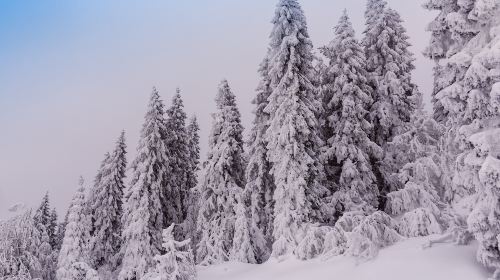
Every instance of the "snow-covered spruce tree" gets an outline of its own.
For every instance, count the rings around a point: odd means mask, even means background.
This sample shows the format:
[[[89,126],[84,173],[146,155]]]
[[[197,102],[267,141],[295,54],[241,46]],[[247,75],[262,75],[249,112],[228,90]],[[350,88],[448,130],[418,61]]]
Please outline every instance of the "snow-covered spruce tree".
[[[476,35],[478,31],[473,22],[467,15],[473,1],[443,0],[429,0],[424,6],[425,8],[434,11],[436,10],[440,12],[433,21],[428,25],[427,29],[432,34],[430,42],[425,52],[426,56],[436,61],[436,65],[434,69],[434,78],[433,104],[434,108],[433,113],[435,119],[442,123],[446,123],[448,119],[449,114],[455,114],[454,110],[459,108],[462,102],[454,84],[463,79],[467,65],[462,63],[461,55],[455,56],[464,48],[468,41]],[[457,105],[450,107],[450,100]]]
[[[327,126],[330,130],[328,135],[326,147],[323,155],[325,162],[331,165],[327,169],[336,172],[329,175],[335,179],[339,189],[333,196],[333,202],[336,208],[340,213],[349,211],[362,210],[368,213],[377,209],[379,192],[375,180],[370,161],[370,157],[378,157],[381,152],[379,146],[369,139],[372,127],[368,120],[368,109],[372,101],[370,88],[367,81],[366,62],[362,46],[355,38],[353,28],[345,11],[335,29],[335,37],[328,46],[322,48],[323,54],[330,60],[323,81],[323,94],[325,102],[325,113],[327,117]]]
[[[237,204],[235,207],[236,220],[235,223],[235,230],[232,249],[231,250],[229,258],[231,260],[240,262],[245,263],[257,263],[256,255],[251,240],[251,234],[248,213],[247,209],[244,202],[243,196],[239,196]]]
[[[26,279],[41,278],[43,274],[43,268],[40,263],[40,253],[41,235],[35,224],[31,210],[30,210],[0,224],[0,260],[2,260],[0,272],[0,278],[3,279],[9,276],[14,276],[22,277],[30,277]]]
[[[55,278],[55,274],[58,254],[58,250],[53,246],[56,238],[57,216],[53,216],[55,212],[51,211],[49,197],[48,193],[46,193],[43,198],[41,204],[35,212],[33,218],[34,223],[39,233],[41,243],[38,252],[38,256],[41,267],[41,278],[45,280],[51,280]]]
[[[414,97],[417,93],[417,88],[411,79],[411,72],[414,68],[414,56],[409,50],[408,37],[401,18],[397,12],[389,8],[384,0],[369,0],[366,15],[366,28],[362,44],[365,49],[369,76],[374,88],[373,95],[373,104],[371,108],[371,115],[374,125],[374,140],[379,146],[383,146],[400,132],[405,123],[409,122],[410,118],[415,107]]]
[[[456,167],[459,171],[467,170],[476,192],[473,210],[467,221],[469,229],[480,244],[476,258],[486,267],[496,270],[492,279],[500,279],[500,186],[499,182],[500,174],[500,149],[499,145],[500,129],[500,73],[500,30],[500,3],[496,1],[475,1],[471,6],[467,17],[474,21],[480,31],[468,44],[466,49],[461,51],[470,59],[466,61],[469,66],[463,80],[460,84],[467,97],[462,120],[462,125],[458,130],[458,136],[462,153],[458,156]]]
[[[363,46],[368,47],[370,41],[375,42],[377,38],[372,37],[370,30],[374,28],[378,23],[377,23],[386,10],[387,4],[386,0],[367,0],[366,5],[365,14],[365,22],[366,28],[364,32],[364,37],[362,41]],[[377,61],[371,61],[375,63]]]
[[[57,255],[53,251],[51,246],[49,237],[44,227],[40,232],[41,240],[40,246],[38,249],[38,258],[40,263],[41,269],[40,278],[44,280],[51,280],[55,279],[56,275],[57,263]]]
[[[187,207],[187,216],[183,223],[183,231],[190,239],[194,247],[198,244],[199,236],[196,226],[199,209],[199,193],[197,188],[198,184],[198,174],[200,162],[199,128],[197,120],[195,116],[190,118],[187,128],[186,128],[188,140],[189,159],[189,166],[186,175],[187,175],[186,182],[188,190],[188,201],[185,207]]]
[[[465,138],[458,135],[460,127],[468,122],[463,119],[468,95],[462,84],[465,78],[466,73],[471,63],[472,53],[476,53],[481,47],[482,36],[479,32],[482,27],[474,18],[470,16],[475,5],[485,1],[430,0],[424,6],[430,10],[439,10],[439,15],[428,25],[428,30],[432,32],[431,42],[425,52],[426,56],[436,61],[434,73],[435,78],[433,96],[434,118],[447,127],[442,142],[442,166],[444,173],[442,184],[446,187],[446,200],[456,202],[470,196],[473,192],[473,176],[467,169],[461,170],[454,168],[457,160],[463,162],[463,158],[459,157],[464,145],[460,138]]]
[[[58,233],[59,229],[58,218],[57,209],[53,208],[50,215],[49,226],[49,232],[51,231],[52,233],[51,235],[49,234],[49,238],[50,244],[53,250],[58,252],[59,249],[58,244]]]
[[[253,101],[255,107],[254,112],[254,118],[249,138],[247,142],[248,148],[248,164],[246,170],[246,177],[247,183],[245,189],[245,195],[249,201],[250,209],[250,230],[251,238],[255,251],[258,262],[263,262],[269,257],[272,238],[273,220],[273,196],[275,188],[273,178],[270,172],[271,166],[267,158],[267,147],[268,143],[265,135],[269,125],[269,113],[265,112],[264,110],[268,103],[268,99],[271,93],[269,73],[269,59],[267,55],[260,66],[259,71],[261,78],[260,84],[257,89],[257,95]]]
[[[364,33],[363,45],[365,50],[367,61],[367,67],[370,82],[374,90],[372,94],[373,100],[370,110],[370,117],[373,127],[371,139],[386,151],[388,142],[401,132],[409,121],[415,106],[415,97],[418,93],[417,86],[412,82],[411,71],[415,68],[413,64],[414,56],[409,50],[410,45],[400,15],[394,10],[387,8],[385,0],[369,0],[367,8],[372,10],[366,10],[366,29]],[[372,159],[374,172],[377,177],[377,181],[380,192],[380,207],[384,208],[386,194],[397,188],[388,178],[393,172],[397,172],[399,166],[391,166],[384,162],[376,159]]]
[[[125,172],[127,164],[126,157],[125,133],[123,131],[117,141],[116,146],[112,154],[106,157],[99,173],[100,178],[96,179],[95,184],[92,190],[87,203],[92,215],[92,236],[89,248],[93,266],[97,268],[104,266],[112,269],[116,261],[115,257],[119,251],[121,239],[122,200],[125,186],[124,185]]]
[[[65,233],[61,249],[59,254],[57,274],[56,275],[58,280],[77,280],[72,277],[73,273],[73,265],[80,262],[87,263],[89,262],[88,248],[90,237],[90,217],[86,216],[85,205],[85,192],[83,179],[80,179],[80,185],[72,200],[68,216],[68,222],[66,226]]]
[[[305,16],[297,0],[280,0],[276,8],[271,36],[268,71],[271,93],[268,99],[268,104],[264,110],[269,116],[269,127],[266,132],[267,150],[267,157],[272,166],[271,171],[275,183],[274,200],[273,242],[272,255],[276,257],[281,257],[293,254],[296,247],[302,237],[307,222],[322,221],[325,212],[322,199],[327,193],[326,188],[319,184],[323,177],[323,167],[318,159],[319,147],[323,144],[319,135],[319,126],[317,113],[321,105],[319,101],[317,89],[313,85],[313,64],[312,43],[309,38]]]
[[[137,155],[131,166],[132,172],[130,185],[125,194],[122,223],[122,244],[121,248],[122,266],[118,279],[123,280],[139,279],[154,267],[154,256],[161,251],[161,233],[164,220],[173,217],[163,215],[175,215],[173,204],[166,213],[162,211],[162,196],[168,194],[170,190],[161,189],[167,186],[166,177],[168,170],[168,152],[165,143],[165,130],[164,107],[157,90],[153,88],[137,150]]]
[[[192,116],[189,121],[187,128],[188,147],[189,153],[189,169],[187,173],[187,185],[189,189],[195,188],[198,184],[198,180],[197,173],[201,167],[199,167],[200,161],[200,143],[199,130],[200,130],[198,122],[196,116]]]
[[[46,233],[49,237],[53,237],[55,228],[52,228],[51,223],[51,212],[48,192],[47,192],[42,199],[42,201],[40,205],[36,211],[35,210],[34,216],[33,218],[36,226],[39,231],[45,231]]]
[[[166,145],[169,151],[169,168],[170,172],[168,178],[172,191],[170,195],[169,201],[164,203],[171,204],[173,202],[177,212],[176,219],[170,222],[166,221],[165,227],[171,224],[171,222],[180,223],[186,218],[187,212],[187,207],[189,190],[187,184],[187,173],[189,169],[189,156],[190,158],[188,143],[189,139],[186,130],[186,115],[180,93],[180,89],[177,89],[176,93],[173,98],[171,107],[166,110],[167,119],[166,124]]]
[[[197,280],[197,274],[189,239],[184,241],[175,241],[173,230],[174,228],[174,223],[167,228],[163,230],[163,241],[162,245],[166,254],[155,256],[156,266],[154,271],[147,274],[141,279],[144,280]]]
[[[435,120],[429,117],[423,109],[422,99],[420,94],[417,109],[413,115],[412,120],[403,133],[394,137],[393,141],[389,143],[385,160],[394,166],[400,166],[400,170],[392,175],[403,188],[389,192],[385,211],[391,215],[399,217],[398,232],[407,237],[422,236],[440,233],[448,227],[447,213],[443,212],[446,205],[443,201],[444,190],[442,189],[441,182],[442,174],[438,144],[444,130]]]
[[[225,79],[220,85],[216,101],[218,111],[213,116],[213,125],[210,138],[208,155],[200,188],[200,206],[198,220],[198,231],[201,237],[197,250],[197,261],[202,265],[220,263],[228,260],[230,251],[233,245],[236,216],[235,209],[237,202],[237,198],[243,190],[245,182],[244,174],[245,168],[243,154],[243,141],[242,136],[243,128],[241,124],[240,115],[236,105],[235,97]]]

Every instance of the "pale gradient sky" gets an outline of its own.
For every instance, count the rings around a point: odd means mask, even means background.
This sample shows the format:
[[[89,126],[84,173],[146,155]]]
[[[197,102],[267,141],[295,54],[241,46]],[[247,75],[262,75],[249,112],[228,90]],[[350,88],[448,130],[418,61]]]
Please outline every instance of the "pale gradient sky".
[[[248,128],[251,122],[252,101],[258,81],[257,68],[266,51],[276,0],[254,0],[250,1],[218,0],[74,1],[30,1],[0,1],[0,96],[0,219],[7,216],[7,208],[17,202],[36,207],[45,192],[49,191],[54,206],[63,214],[77,186],[78,176],[83,176],[90,185],[104,153],[111,150],[121,130],[126,129],[130,163],[133,158],[152,85],[156,86],[168,107],[176,87],[181,88],[187,114],[197,114],[201,128],[202,156],[205,156],[211,122],[210,114],[215,108],[214,99],[220,79],[227,78],[236,96],[243,118],[244,127]],[[308,21],[309,31],[315,47],[323,46],[332,39],[334,27],[343,10],[347,9],[359,37],[363,29],[365,0],[301,0]],[[400,12],[405,22],[417,60],[414,80],[428,97],[432,84],[432,63],[420,54],[428,42],[429,35],[424,29],[434,15],[421,7],[424,1],[388,0],[390,6]]]

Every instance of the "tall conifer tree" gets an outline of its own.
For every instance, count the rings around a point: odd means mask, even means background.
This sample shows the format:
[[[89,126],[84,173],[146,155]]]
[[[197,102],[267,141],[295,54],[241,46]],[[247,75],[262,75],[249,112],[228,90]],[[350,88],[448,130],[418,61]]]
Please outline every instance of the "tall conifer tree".
[[[270,244],[272,240],[273,218],[274,214],[273,209],[274,202],[273,198],[275,186],[272,174],[270,173],[271,165],[267,158],[267,148],[268,142],[266,138],[266,133],[269,126],[269,120],[270,114],[264,111],[265,108],[268,104],[268,99],[271,93],[269,71],[269,58],[266,56],[260,66],[259,72],[261,77],[260,83],[257,89],[257,95],[253,101],[255,107],[254,112],[254,118],[248,142],[248,150],[249,158],[246,173],[247,184],[245,188],[246,196],[248,196],[250,208],[250,232],[252,243],[255,248],[258,261],[263,261],[267,259],[269,255]]]
[[[171,107],[166,110],[167,119],[166,124],[166,144],[169,151],[169,166],[170,173],[169,175],[170,185],[173,191],[170,203],[174,203],[178,213],[177,221],[171,221],[178,223],[182,222],[187,217],[187,206],[189,190],[187,183],[187,177],[189,169],[189,157],[188,136],[186,130],[186,115],[180,93],[180,89],[177,89],[172,101]],[[167,224],[164,227],[171,225]]]
[[[92,216],[92,236],[90,248],[93,264],[97,267],[105,265],[111,268],[114,264],[116,255],[119,251],[121,240],[121,235],[122,203],[125,186],[124,181],[127,164],[126,157],[126,151],[125,134],[123,131],[116,143],[116,147],[111,155],[107,155],[99,172],[99,180],[96,180],[94,187],[91,192],[88,203]]]
[[[216,98],[217,112],[213,116],[214,120],[210,138],[208,155],[200,188],[200,207],[198,219],[198,230],[201,236],[197,251],[197,258],[199,264],[206,265],[227,261],[233,244],[236,218],[236,206],[238,197],[242,193],[245,182],[244,174],[245,166],[243,155],[243,128],[241,124],[240,115],[236,105],[235,97],[225,79],[220,85],[218,94]]]
[[[137,155],[132,164],[132,171],[130,187],[126,190],[122,224],[123,224],[121,253],[122,257],[122,267],[118,279],[123,280],[141,279],[154,265],[154,258],[161,250],[161,234],[165,219],[171,220],[176,214],[174,205],[166,205],[161,203],[166,200],[164,196],[170,194],[171,190],[164,188],[170,185],[166,182],[168,171],[168,152],[165,141],[165,135],[166,131],[164,113],[164,107],[157,90],[153,88],[137,150]],[[164,206],[169,206],[166,212]]]
[[[269,116],[269,127],[266,132],[267,150],[267,157],[272,166],[271,170],[276,188],[273,197],[274,201],[273,244],[272,254],[277,257],[292,254],[300,241],[307,222],[322,220],[322,199],[326,191],[319,183],[323,175],[323,169],[318,159],[318,153],[321,142],[317,114],[320,107],[317,90],[313,85],[313,47],[308,33],[305,15],[297,0],[280,0],[276,8],[271,36],[268,71],[271,92],[268,98],[268,104],[264,110]]]
[[[375,180],[371,165],[370,158],[380,156],[381,150],[379,146],[370,140],[369,136],[373,128],[368,119],[368,109],[372,102],[371,89],[368,83],[366,68],[366,61],[362,46],[355,38],[355,32],[345,10],[335,30],[335,37],[327,46],[322,49],[323,54],[329,59],[329,63],[324,74],[323,83],[323,97],[325,101],[326,126],[330,131],[327,142],[324,156],[332,166],[327,169],[334,172],[330,175],[338,185],[338,189],[334,196],[334,204],[337,211],[341,213],[347,211],[362,210],[369,213],[377,209],[379,192]]]

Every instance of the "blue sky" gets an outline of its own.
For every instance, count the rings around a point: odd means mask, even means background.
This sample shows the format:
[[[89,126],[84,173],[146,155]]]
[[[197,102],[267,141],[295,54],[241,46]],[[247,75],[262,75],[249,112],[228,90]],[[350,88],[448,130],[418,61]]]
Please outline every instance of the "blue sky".
[[[55,205],[63,213],[76,187],[79,175],[83,175],[90,184],[104,153],[112,149],[121,129],[127,130],[130,162],[133,157],[147,102],[152,86],[157,86],[168,105],[176,87],[181,88],[187,112],[198,116],[202,130],[201,138],[204,156],[211,122],[210,114],[215,108],[213,100],[220,80],[227,77],[235,93],[242,113],[245,127],[250,127],[252,107],[250,103],[258,82],[257,68],[266,51],[276,1],[266,0],[239,1],[229,0],[96,1],[70,1],[0,0],[0,132],[0,218],[6,215],[6,208],[19,201],[30,206],[36,205],[45,191],[49,191]],[[332,37],[332,30],[343,10],[347,8],[359,37],[363,29],[365,0],[302,0],[302,4],[308,20],[310,34],[316,48],[325,45]],[[414,1],[389,0],[389,5],[400,12],[405,22],[417,59],[414,78],[428,97],[432,84],[432,63],[420,55],[429,40],[424,28],[434,15],[420,7],[424,0]]]

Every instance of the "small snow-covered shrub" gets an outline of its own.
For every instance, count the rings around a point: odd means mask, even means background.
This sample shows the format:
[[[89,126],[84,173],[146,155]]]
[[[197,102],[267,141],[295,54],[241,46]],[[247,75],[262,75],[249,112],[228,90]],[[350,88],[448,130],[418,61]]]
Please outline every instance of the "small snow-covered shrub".
[[[314,258],[320,255],[324,251],[324,247],[325,229],[317,225],[308,225],[305,231],[304,237],[299,243],[295,251],[295,256],[301,260],[305,260]]]
[[[440,224],[432,211],[427,208],[418,208],[404,214],[401,218],[397,226],[397,229],[400,234],[407,237],[411,237],[426,236],[433,234],[441,234],[443,230]]]
[[[342,215],[337,221],[335,225],[338,229],[344,232],[350,232],[362,222],[366,216],[362,211],[353,211],[351,212],[347,212]]]
[[[326,259],[336,256],[344,254],[347,249],[347,238],[345,232],[341,230],[336,226],[329,229],[326,233],[324,237],[323,252],[323,258]]]
[[[147,274],[140,280],[194,280],[197,278],[197,274],[194,262],[192,251],[189,245],[191,240],[179,241],[175,241],[173,232],[174,224],[173,224],[163,231],[163,241],[162,245],[166,253],[162,255],[155,256],[156,265],[155,270]]]
[[[76,262],[74,263],[73,263],[69,272],[69,274],[71,278],[69,279],[63,279],[66,280],[100,280],[96,271],[90,267],[87,263],[83,262]]]
[[[402,239],[396,230],[396,223],[390,216],[383,212],[378,211],[364,218],[359,225],[354,228],[352,232],[348,234],[347,246],[348,248],[346,252],[349,255],[363,259],[370,259],[376,256],[380,248],[389,246]]]

